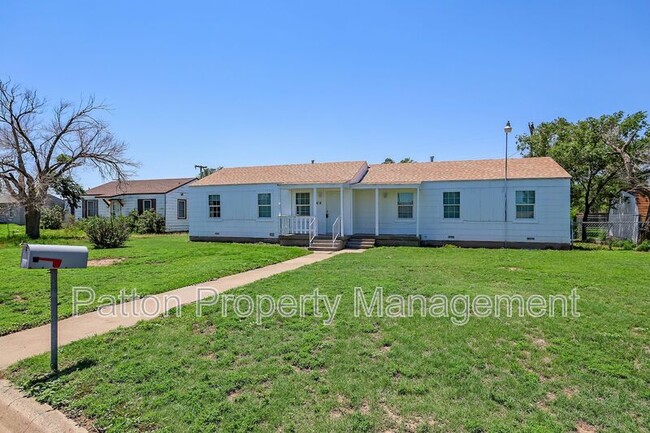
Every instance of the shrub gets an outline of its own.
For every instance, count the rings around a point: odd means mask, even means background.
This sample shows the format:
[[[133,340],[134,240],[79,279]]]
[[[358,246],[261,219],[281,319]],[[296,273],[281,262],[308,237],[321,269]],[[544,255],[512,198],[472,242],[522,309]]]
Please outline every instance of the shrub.
[[[136,214],[137,218],[133,219],[133,211],[129,215],[129,224],[134,226],[134,231],[137,233],[142,234],[163,233],[165,229],[165,219],[156,212],[152,210],[147,210],[138,215]]]
[[[65,213],[63,208],[59,206],[54,206],[49,208],[44,208],[41,213],[40,227],[43,229],[60,229],[62,228],[65,216]]]
[[[650,241],[646,240],[645,240],[636,247],[636,251],[645,252],[649,252],[650,250]]]
[[[613,248],[620,248],[624,250],[634,250],[635,248],[635,243],[630,240],[624,240],[619,239],[615,240],[612,240],[610,244],[610,249]]]
[[[123,217],[93,217],[85,220],[83,227],[89,241],[93,244],[95,248],[115,248],[123,246],[130,236],[129,224],[127,218]]]

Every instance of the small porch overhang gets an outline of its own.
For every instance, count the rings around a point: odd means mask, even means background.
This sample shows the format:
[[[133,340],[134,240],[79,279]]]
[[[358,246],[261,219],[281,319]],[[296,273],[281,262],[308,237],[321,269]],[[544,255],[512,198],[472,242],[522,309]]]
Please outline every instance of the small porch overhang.
[[[413,190],[414,194],[414,208],[413,213],[415,225],[415,237],[419,239],[420,235],[420,191],[421,183],[402,183],[380,184],[362,184],[356,184],[351,187],[352,190],[369,190],[374,191],[374,237],[380,237],[380,191],[391,190]],[[391,235],[385,233],[383,235]]]

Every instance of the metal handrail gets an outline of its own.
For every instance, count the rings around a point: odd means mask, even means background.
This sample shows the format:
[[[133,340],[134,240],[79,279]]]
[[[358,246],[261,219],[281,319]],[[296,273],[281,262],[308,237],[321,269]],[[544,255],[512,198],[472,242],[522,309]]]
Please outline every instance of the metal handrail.
[[[340,235],[341,229],[341,220],[340,216],[338,217],[337,217],[332,225],[332,246],[334,246],[336,241]],[[339,226],[338,230],[335,230],[335,227],[338,222]]]
[[[312,244],[312,243],[316,236],[316,217],[314,217],[310,220],[309,225],[309,245],[311,248]]]

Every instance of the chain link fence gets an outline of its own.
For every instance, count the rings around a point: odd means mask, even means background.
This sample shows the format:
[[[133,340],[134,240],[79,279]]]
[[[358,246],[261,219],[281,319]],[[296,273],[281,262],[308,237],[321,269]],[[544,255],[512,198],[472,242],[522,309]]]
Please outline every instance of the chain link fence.
[[[635,243],[641,243],[643,231],[643,224],[637,218],[626,220],[621,219],[605,221],[572,221],[572,240],[575,242],[587,241],[588,242],[601,242],[613,239],[629,240]]]

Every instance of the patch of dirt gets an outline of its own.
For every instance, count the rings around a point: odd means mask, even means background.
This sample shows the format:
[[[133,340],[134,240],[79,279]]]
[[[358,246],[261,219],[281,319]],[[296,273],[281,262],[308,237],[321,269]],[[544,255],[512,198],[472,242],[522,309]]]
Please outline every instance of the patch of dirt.
[[[550,402],[555,401],[557,397],[557,395],[556,394],[552,392],[548,392],[546,395],[546,400]]]
[[[122,258],[106,258],[104,259],[100,259],[88,260],[87,265],[89,267],[102,267],[111,266],[116,264],[121,263],[126,259]]]
[[[350,402],[348,398],[340,394],[337,395],[337,401],[340,406],[330,411],[330,418],[335,420],[341,418],[342,416],[351,414],[354,412],[350,406]]]
[[[25,300],[22,296],[18,295],[16,295],[13,297],[13,301],[18,302],[24,302]]]
[[[581,421],[579,421],[576,426],[576,432],[579,433],[596,433],[597,431],[595,427],[585,422]]]
[[[571,399],[572,398],[578,393],[578,390],[574,388],[567,387],[563,389],[563,392],[567,398]]]
[[[238,389],[236,389],[228,393],[227,399],[231,402],[234,402],[241,394],[242,396],[242,391]]]
[[[542,338],[537,338],[533,340],[533,344],[538,347],[541,348],[545,348],[548,346],[548,342]]]
[[[192,326],[192,330],[193,334],[211,335],[215,334],[216,330],[216,325],[211,324],[206,326],[202,326],[196,323],[195,322]]]
[[[405,417],[396,412],[386,405],[382,403],[381,407],[389,421],[397,427],[399,431],[405,431],[411,433],[415,433],[420,426],[426,425],[432,427],[436,424],[434,417],[427,417],[415,416]],[[396,430],[390,429],[383,433],[393,432]]]
[[[502,267],[499,269],[503,269],[511,271],[521,271],[524,269],[517,267]]]
[[[392,346],[385,344],[380,348],[380,352],[382,353],[386,353],[390,351]]]

